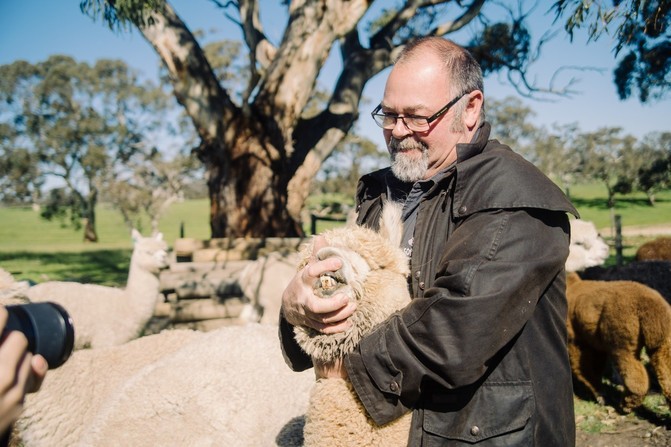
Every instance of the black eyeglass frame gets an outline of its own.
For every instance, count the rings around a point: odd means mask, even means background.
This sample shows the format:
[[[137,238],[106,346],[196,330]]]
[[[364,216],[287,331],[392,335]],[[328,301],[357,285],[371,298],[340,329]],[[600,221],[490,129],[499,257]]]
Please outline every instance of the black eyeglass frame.
[[[464,92],[453,99],[431,116],[427,117],[412,115],[405,116],[392,114],[379,113],[382,107],[381,103],[371,112],[371,116],[376,124],[384,130],[385,128],[376,118],[376,116],[382,117],[382,119],[394,117],[395,119],[393,126],[386,128],[388,130],[393,129],[398,119],[401,119],[407,128],[413,131],[420,132],[428,130],[428,128],[423,130],[416,130],[407,125],[409,124],[403,118],[421,119],[425,119],[428,127],[434,121],[444,114],[464,96],[471,92]]]

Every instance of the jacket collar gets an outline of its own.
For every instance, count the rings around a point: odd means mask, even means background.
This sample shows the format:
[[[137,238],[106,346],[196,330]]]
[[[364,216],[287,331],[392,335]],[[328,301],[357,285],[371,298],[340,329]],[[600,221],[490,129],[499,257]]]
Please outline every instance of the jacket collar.
[[[491,125],[487,122],[481,123],[474,136],[473,140],[469,143],[461,143],[456,145],[457,155],[457,164],[462,162],[472,157],[481,153],[484,149],[489,139],[491,131]]]

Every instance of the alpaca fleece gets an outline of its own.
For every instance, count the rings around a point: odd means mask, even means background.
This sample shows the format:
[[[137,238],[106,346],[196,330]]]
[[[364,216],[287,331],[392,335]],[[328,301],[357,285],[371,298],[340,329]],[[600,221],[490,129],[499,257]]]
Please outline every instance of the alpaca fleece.
[[[599,391],[601,380],[608,358],[612,360],[624,383],[625,392],[622,402],[622,411],[628,412],[641,405],[649,389],[649,378],[641,359],[641,352],[644,347],[667,402],[671,405],[671,307],[658,292],[642,284],[628,281],[599,281],[581,280],[576,273],[569,273],[567,277],[569,355],[574,376],[599,402],[604,403]]]
[[[639,261],[662,260],[671,261],[671,237],[660,237],[658,238],[643,244],[639,247],[636,253],[636,260]]]
[[[122,345],[98,349],[76,351],[64,365],[49,372],[40,392],[28,396],[23,414],[16,425],[15,440],[23,442],[24,447],[85,446],[107,447],[128,446],[138,447],[177,446],[183,447],[224,446],[248,447],[271,446],[293,447],[302,445],[304,417],[314,379],[312,371],[296,373],[287,368],[282,357],[275,325],[248,324],[244,326],[232,326],[205,333],[185,330],[170,330],[137,339]]]
[[[323,233],[328,245],[317,253],[318,260],[337,255],[342,261],[343,267],[333,275],[324,275],[315,285],[315,293],[327,300],[333,293],[344,292],[357,303],[357,309],[350,319],[350,328],[340,334],[326,335],[305,327],[295,327],[295,337],[302,349],[312,357],[327,362],[343,357],[354,349],[363,337],[380,323],[411,302],[406,280],[409,270],[408,259],[399,245],[401,234],[400,207],[387,202],[383,212],[379,233],[363,227],[352,225]],[[306,418],[304,433],[304,446],[355,447],[360,446],[399,447],[407,445],[411,419],[411,412],[384,426],[377,426],[368,415],[349,381],[334,378],[317,380],[311,393]],[[313,252],[313,244],[309,243],[301,251],[303,260],[298,267],[304,266]]]
[[[634,281],[643,284],[656,290],[664,297],[667,302],[671,303],[671,261],[636,261],[620,266],[596,266],[587,268],[579,273],[580,277],[587,280],[616,281]]]

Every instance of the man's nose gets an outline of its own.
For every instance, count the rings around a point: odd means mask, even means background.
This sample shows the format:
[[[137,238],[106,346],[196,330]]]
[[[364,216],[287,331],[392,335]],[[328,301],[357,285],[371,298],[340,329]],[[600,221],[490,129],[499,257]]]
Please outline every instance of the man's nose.
[[[403,137],[407,136],[413,132],[406,126],[404,120],[400,117],[398,117],[392,130],[392,136],[398,139],[402,139]]]

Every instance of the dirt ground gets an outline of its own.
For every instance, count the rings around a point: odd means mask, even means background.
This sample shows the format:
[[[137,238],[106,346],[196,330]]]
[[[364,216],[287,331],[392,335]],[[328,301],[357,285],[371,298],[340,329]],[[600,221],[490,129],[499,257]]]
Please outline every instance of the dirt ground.
[[[671,447],[671,420],[659,421],[652,417],[653,421],[646,418],[651,416],[642,414],[625,416],[617,414],[611,407],[605,407],[601,421],[609,428],[604,429],[599,433],[589,433],[578,428],[576,435],[576,447]],[[579,424],[582,418],[578,417],[575,421]]]

